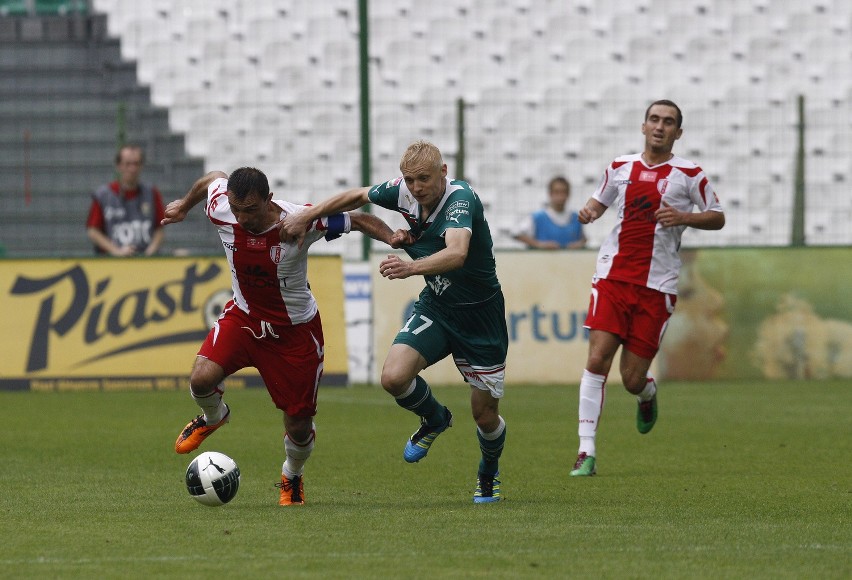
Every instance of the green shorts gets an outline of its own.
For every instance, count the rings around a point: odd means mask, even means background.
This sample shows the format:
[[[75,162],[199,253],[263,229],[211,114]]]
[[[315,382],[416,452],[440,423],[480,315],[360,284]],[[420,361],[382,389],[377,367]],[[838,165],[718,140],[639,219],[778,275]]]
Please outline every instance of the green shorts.
[[[505,315],[505,304],[502,292],[498,292],[494,297],[473,307],[463,308],[451,308],[420,300],[415,303],[413,313],[394,340],[394,344],[405,344],[417,350],[431,366],[452,353],[456,366],[466,382],[477,388],[490,391],[495,398],[502,398],[506,359],[509,341]]]

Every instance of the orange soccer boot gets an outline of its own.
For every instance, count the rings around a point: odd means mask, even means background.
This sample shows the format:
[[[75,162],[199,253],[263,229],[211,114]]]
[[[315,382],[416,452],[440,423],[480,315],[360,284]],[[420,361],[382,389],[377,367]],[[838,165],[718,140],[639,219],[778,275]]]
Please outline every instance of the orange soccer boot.
[[[280,494],[279,505],[283,506],[296,505],[304,505],[305,501],[303,480],[302,476],[295,476],[291,479],[282,474],[280,483],[275,486],[281,489]]]
[[[206,438],[229,421],[230,413],[230,409],[226,404],[226,411],[222,419],[218,423],[208,426],[203,414],[199,415],[186,425],[179,435],[175,443],[175,451],[179,454],[185,454],[197,449]]]

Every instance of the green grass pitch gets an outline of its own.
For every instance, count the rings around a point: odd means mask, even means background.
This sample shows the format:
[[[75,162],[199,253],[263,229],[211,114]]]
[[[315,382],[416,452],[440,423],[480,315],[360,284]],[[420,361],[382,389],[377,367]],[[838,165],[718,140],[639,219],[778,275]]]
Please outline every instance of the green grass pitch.
[[[455,412],[456,425],[439,438],[426,459],[412,466],[402,462],[402,445],[418,423],[378,387],[322,388],[320,394],[317,445],[305,472],[307,506],[288,508],[277,507],[277,482],[283,456],[281,419],[264,390],[231,391],[232,421],[201,446],[231,455],[242,469],[241,488],[233,503],[212,509],[191,500],[182,481],[191,457],[173,452],[173,439],[197,410],[187,392],[53,393],[0,393],[2,445],[0,453],[0,578],[177,578],[181,577],[296,578],[852,578],[852,454],[850,450],[852,389],[848,383],[836,382],[674,383],[661,385],[659,422],[648,436],[635,430],[635,400],[619,387],[610,387],[598,439],[598,476],[578,480],[567,475],[576,454],[577,386],[509,386],[501,410],[508,424],[506,448],[501,463],[504,503],[472,505],[478,449],[465,386],[436,387],[435,395]]]

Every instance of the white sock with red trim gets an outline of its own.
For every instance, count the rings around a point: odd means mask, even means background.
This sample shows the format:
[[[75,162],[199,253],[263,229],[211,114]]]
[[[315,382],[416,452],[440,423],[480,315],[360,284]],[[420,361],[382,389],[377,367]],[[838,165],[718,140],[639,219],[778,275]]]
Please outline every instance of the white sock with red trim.
[[[579,420],[578,433],[580,440],[579,453],[585,453],[589,456],[594,457],[596,452],[595,445],[595,437],[605,398],[605,389],[606,375],[594,374],[585,369],[580,382],[579,397]]]
[[[220,385],[210,393],[206,395],[197,396],[190,385],[190,392],[197,405],[202,409],[207,425],[214,425],[221,421],[226,411],[226,406],[223,401],[224,385]]]
[[[655,395],[657,391],[657,385],[654,378],[648,373],[645,387],[637,396],[638,402],[645,402],[651,400]]]
[[[284,440],[284,446],[286,455],[286,459],[282,466],[282,474],[291,479],[296,476],[302,476],[304,466],[314,447],[316,426],[312,422],[312,428],[307,440],[303,442],[296,442],[290,437],[289,433],[285,433]]]

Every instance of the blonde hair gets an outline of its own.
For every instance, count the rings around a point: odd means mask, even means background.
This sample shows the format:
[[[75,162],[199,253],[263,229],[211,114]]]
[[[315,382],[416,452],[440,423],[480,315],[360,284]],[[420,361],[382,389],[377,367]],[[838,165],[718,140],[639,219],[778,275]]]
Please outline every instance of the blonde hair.
[[[431,169],[440,169],[443,165],[443,160],[440,150],[433,144],[424,140],[418,140],[407,147],[400,160],[400,168],[403,172],[407,168],[411,169],[421,166],[425,166]]]

